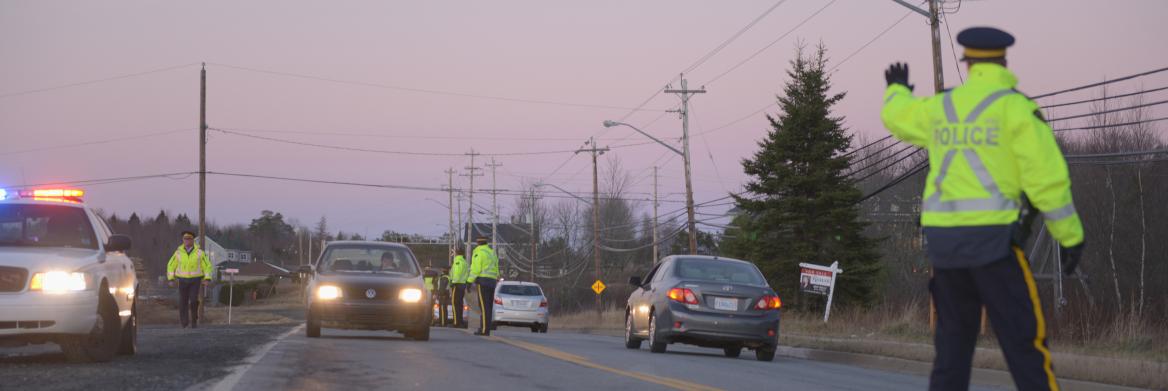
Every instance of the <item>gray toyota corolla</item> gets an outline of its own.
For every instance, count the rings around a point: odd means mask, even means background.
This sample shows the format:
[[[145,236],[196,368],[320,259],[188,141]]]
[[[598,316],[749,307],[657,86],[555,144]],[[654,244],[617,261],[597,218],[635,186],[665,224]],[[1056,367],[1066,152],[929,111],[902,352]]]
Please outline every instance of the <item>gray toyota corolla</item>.
[[[631,277],[630,284],[637,287],[629,297],[626,312],[625,342],[628,349],[639,349],[643,341],[648,340],[651,352],[664,353],[669,343],[684,343],[705,347],[722,348],[727,357],[738,357],[744,347],[753,349],[759,361],[772,361],[776,352],[779,330],[781,300],[775,291],[770,288],[761,272],[751,263],[731,258],[687,255],[665,257],[644,277]]]
[[[399,331],[409,338],[417,340],[428,340],[431,320],[431,302],[425,290],[421,271],[413,254],[408,247],[395,243],[355,241],[328,242],[319,260],[312,266],[303,270],[311,276],[308,285],[306,331],[307,337],[319,337],[322,327],[350,329]]]

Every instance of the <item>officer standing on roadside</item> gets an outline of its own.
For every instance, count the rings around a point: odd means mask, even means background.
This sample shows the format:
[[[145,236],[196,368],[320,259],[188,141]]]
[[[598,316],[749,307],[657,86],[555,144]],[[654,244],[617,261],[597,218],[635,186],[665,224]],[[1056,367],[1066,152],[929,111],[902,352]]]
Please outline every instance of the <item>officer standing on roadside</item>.
[[[464,299],[467,279],[467,264],[465,258],[465,250],[461,248],[456,249],[450,272],[452,307],[454,323],[454,327],[467,328],[467,324],[463,316]]]
[[[928,149],[930,170],[925,186],[921,222],[927,241],[927,254],[936,272],[929,285],[938,314],[935,338],[936,357],[930,380],[931,390],[963,390],[969,387],[971,366],[980,322],[980,309],[984,305],[1016,385],[1019,390],[1057,390],[1041,306],[1033,276],[1017,237],[1019,212],[1028,202],[1042,213],[1047,229],[1062,247],[1064,271],[1072,275],[1080,259],[1084,241],[1082,225],[1072,201],[1068,168],[1054,136],[1034,102],[1014,89],[1018,79],[1006,67],[1006,48],[1014,44],[1014,36],[995,28],[975,27],[959,33],[957,40],[963,47],[969,75],[964,85],[929,98],[913,98],[906,64],[895,63],[885,73],[887,86],[881,117],[886,127],[900,140]]]
[[[499,273],[499,263],[494,251],[489,247],[487,237],[479,237],[475,240],[477,245],[473,251],[467,283],[474,283],[478,293],[481,324],[479,330],[475,332],[475,335],[489,336],[493,315],[494,293]]]
[[[189,325],[193,328],[198,328],[200,286],[204,287],[208,286],[212,275],[211,270],[212,266],[206,254],[194,243],[195,233],[188,231],[182,231],[182,244],[177,248],[168,262],[167,271],[168,285],[173,288],[178,278],[180,323],[184,329]]]

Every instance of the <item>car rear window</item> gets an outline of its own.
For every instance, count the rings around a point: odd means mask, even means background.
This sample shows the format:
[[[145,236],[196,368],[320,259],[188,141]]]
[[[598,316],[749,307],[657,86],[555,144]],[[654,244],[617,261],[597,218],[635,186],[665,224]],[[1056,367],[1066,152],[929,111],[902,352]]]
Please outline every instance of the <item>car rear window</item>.
[[[500,294],[523,296],[539,296],[543,294],[538,286],[524,285],[507,285],[501,285],[499,291]]]
[[[354,273],[388,273],[415,276],[419,275],[419,269],[413,255],[408,249],[395,247],[379,246],[359,246],[340,246],[327,248],[318,267],[321,272]]]
[[[27,247],[60,247],[97,249],[98,245],[93,229],[84,210],[80,208],[69,206],[14,204],[0,205],[0,246]]]
[[[766,285],[765,279],[754,265],[733,261],[705,259],[680,259],[675,270],[677,276],[682,279],[726,283],[757,285]]]

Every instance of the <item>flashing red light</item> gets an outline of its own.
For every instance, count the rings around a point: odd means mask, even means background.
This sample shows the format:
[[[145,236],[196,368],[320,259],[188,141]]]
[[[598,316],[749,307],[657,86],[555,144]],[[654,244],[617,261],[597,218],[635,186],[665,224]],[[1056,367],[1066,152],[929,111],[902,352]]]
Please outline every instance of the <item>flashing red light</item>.
[[[33,190],[22,190],[18,192],[20,198],[26,198],[38,201],[47,201],[66,202],[79,203],[84,195],[84,191],[77,189],[37,189]]]
[[[668,297],[673,300],[679,302],[686,304],[698,304],[698,299],[697,301],[696,296],[692,290],[688,288],[672,288],[668,293]]]

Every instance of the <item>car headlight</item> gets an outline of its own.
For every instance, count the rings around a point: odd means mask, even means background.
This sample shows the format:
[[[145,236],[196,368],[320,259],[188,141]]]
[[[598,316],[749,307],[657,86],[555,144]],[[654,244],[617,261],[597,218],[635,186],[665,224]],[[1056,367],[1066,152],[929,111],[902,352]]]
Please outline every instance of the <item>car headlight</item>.
[[[39,290],[48,293],[63,293],[71,291],[84,291],[87,287],[87,283],[85,273],[77,272],[73,272],[51,271],[52,272],[35,273],[31,280],[29,290]]]
[[[319,287],[317,291],[317,298],[324,300],[331,300],[339,298],[343,296],[341,291],[338,287],[329,285],[325,285]]]
[[[399,298],[403,301],[410,303],[415,303],[421,300],[422,295],[422,291],[418,289],[414,288],[408,288],[400,291]]]

